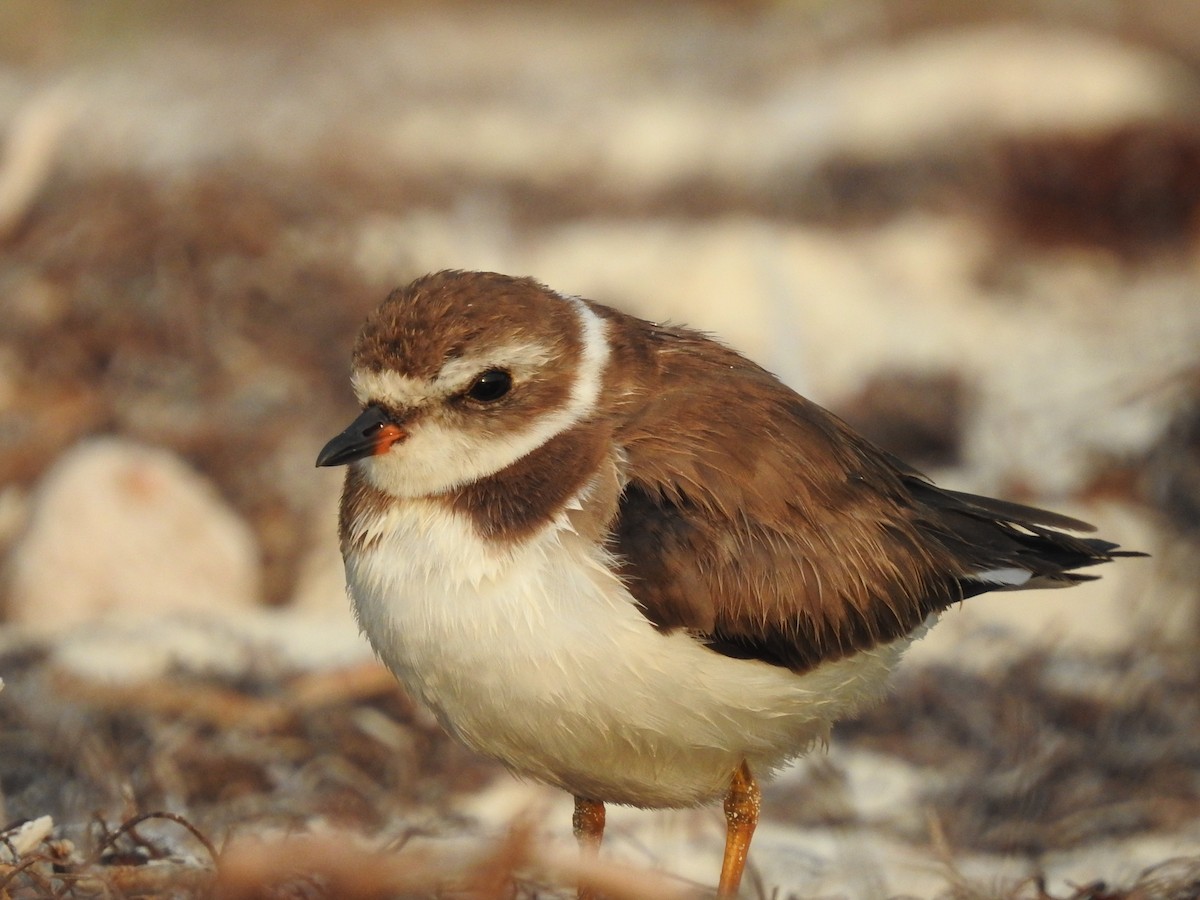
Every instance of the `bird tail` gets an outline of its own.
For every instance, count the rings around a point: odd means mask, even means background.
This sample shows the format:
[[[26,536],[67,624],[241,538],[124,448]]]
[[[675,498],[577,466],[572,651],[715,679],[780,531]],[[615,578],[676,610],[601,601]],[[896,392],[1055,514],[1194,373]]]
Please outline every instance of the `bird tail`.
[[[1098,538],[1079,537],[1070,532],[1095,532],[1093,525],[1062,514],[1007,501],[939,488],[922,479],[911,479],[909,486],[918,505],[923,525],[962,563],[959,583],[964,597],[988,591],[1072,586],[1085,581],[1095,580],[1097,576],[1076,571],[1121,557],[1147,556],[1140,551],[1120,550],[1118,544]]]

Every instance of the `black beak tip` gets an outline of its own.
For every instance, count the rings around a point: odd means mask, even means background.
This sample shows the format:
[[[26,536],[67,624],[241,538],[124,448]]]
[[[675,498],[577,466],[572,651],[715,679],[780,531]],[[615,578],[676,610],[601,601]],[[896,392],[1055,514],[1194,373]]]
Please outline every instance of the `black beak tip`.
[[[369,445],[349,439],[346,434],[341,434],[329,441],[321,450],[318,455],[315,463],[316,467],[332,467],[345,465],[370,453]]]
[[[386,414],[377,406],[368,406],[345,430],[326,443],[317,456],[315,466],[320,467],[341,466],[372,455],[377,451],[379,430],[390,421]]]

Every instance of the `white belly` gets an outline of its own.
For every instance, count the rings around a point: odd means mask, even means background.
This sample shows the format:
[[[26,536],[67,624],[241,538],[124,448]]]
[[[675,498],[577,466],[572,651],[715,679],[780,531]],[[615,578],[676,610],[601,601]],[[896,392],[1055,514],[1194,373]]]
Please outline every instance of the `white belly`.
[[[831,723],[877,698],[907,639],[798,675],[779,667],[721,656],[680,631],[663,636],[644,618],[630,594],[607,569],[603,551],[574,533],[564,518],[518,547],[502,550],[477,538],[467,521],[424,500],[395,505],[367,530],[379,539],[346,559],[348,581],[359,624],[385,664],[465,743],[517,771],[595,800],[652,807],[690,805],[724,794],[732,771],[745,759],[762,776],[826,737]]]

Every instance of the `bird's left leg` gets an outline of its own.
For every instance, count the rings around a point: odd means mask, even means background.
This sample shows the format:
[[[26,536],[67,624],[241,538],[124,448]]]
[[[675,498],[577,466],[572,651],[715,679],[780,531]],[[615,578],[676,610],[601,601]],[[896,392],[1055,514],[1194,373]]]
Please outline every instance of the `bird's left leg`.
[[[761,792],[747,765],[744,761],[733,775],[724,806],[727,823],[727,835],[723,862],[717,896],[723,900],[737,896],[751,841],[758,820],[761,803]]]
[[[576,796],[572,821],[574,834],[579,844],[581,855],[586,859],[593,859],[598,856],[605,825],[605,805],[601,802]],[[578,891],[578,900],[595,900],[595,894],[590,890],[581,886]]]

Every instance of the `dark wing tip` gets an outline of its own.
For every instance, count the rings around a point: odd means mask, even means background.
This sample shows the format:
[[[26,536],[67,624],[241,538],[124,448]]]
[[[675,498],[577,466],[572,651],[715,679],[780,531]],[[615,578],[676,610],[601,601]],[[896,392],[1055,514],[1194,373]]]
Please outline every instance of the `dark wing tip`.
[[[935,488],[938,492],[959,502],[967,509],[996,518],[1024,524],[1033,524],[1080,533],[1093,533],[1097,530],[1096,526],[1082,520],[1063,514],[1011,501],[939,488]]]

